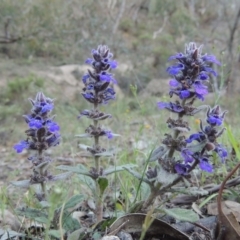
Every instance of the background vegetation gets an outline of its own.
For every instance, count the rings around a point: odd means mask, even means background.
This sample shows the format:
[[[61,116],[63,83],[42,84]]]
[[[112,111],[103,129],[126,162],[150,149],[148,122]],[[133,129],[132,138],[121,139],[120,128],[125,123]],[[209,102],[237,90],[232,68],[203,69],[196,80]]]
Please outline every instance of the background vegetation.
[[[10,180],[17,180],[24,179],[32,173],[26,158],[26,153],[19,157],[13,152],[12,147],[18,140],[23,138],[26,127],[24,121],[21,116],[29,112],[30,105],[27,99],[35,96],[37,91],[44,91],[45,95],[55,99],[57,119],[61,128],[62,144],[49,154],[56,158],[56,165],[62,164],[62,159],[68,159],[71,164],[81,163],[88,164],[88,159],[82,156],[77,144],[82,143],[73,136],[82,133],[89,124],[88,120],[77,121],[77,114],[87,106],[81,98],[80,91],[82,74],[80,70],[73,73],[75,80],[79,80],[79,85],[69,84],[66,76],[58,72],[66,65],[83,65],[91,50],[101,44],[107,44],[110,48],[119,64],[119,69],[115,76],[120,87],[120,97],[108,107],[108,112],[112,113],[113,118],[107,122],[113,131],[119,133],[122,137],[113,140],[110,144],[118,147],[120,154],[117,161],[124,163],[133,162],[143,167],[147,154],[161,141],[166,129],[165,123],[166,115],[157,110],[156,102],[166,97],[168,93],[155,95],[150,92],[144,95],[147,86],[154,79],[160,80],[157,88],[167,87],[168,77],[166,71],[168,57],[176,52],[183,51],[184,44],[193,41],[204,45],[205,52],[214,54],[223,64],[219,72],[218,78],[210,80],[213,93],[208,102],[213,103],[220,103],[223,109],[229,109],[226,120],[239,142],[240,134],[238,127],[240,114],[239,107],[240,99],[238,95],[240,88],[239,80],[240,72],[240,4],[238,0],[177,0],[104,0],[50,0],[0,0],[0,150],[1,158],[0,167],[1,171],[0,180],[0,185],[6,205],[17,204],[11,198],[19,199],[19,193],[12,187],[6,188]],[[132,190],[129,186],[133,181],[136,187],[138,181],[126,176],[126,182],[121,183],[127,198],[132,198],[129,194]],[[215,181],[220,182],[220,178],[226,174],[226,169],[222,169],[214,175]],[[231,152],[232,148],[225,134],[223,141]],[[198,129],[199,120],[193,119],[191,123],[193,128]],[[73,188],[62,196],[71,195],[75,185],[74,178],[71,183]],[[59,81],[49,75],[62,76],[63,80]],[[203,172],[201,177],[202,181],[210,181]],[[22,196],[18,203],[23,201],[27,202],[28,196]],[[235,164],[230,162],[229,169]]]

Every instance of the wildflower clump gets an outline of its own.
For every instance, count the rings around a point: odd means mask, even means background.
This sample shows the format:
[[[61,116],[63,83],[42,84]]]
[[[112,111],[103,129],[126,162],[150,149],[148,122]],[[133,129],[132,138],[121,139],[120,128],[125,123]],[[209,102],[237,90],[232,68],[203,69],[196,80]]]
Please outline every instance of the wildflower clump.
[[[186,45],[184,53],[177,53],[168,59],[176,62],[166,70],[172,78],[169,82],[170,89],[169,95],[173,100],[166,102],[161,101],[157,103],[160,110],[165,109],[176,115],[176,118],[169,117],[166,123],[169,129],[171,129],[172,133],[166,133],[161,146],[151,153],[150,161],[158,161],[158,163],[154,168],[150,167],[146,173],[147,181],[151,187],[151,194],[143,205],[142,210],[146,209],[154,200],[158,194],[164,193],[170,188],[175,185],[185,177],[190,177],[190,172],[198,166],[204,171],[209,172],[213,172],[213,167],[211,159],[213,155],[212,152],[216,152],[223,163],[227,156],[227,151],[222,145],[218,143],[218,139],[224,131],[222,127],[226,111],[221,111],[221,107],[217,106],[211,107],[207,105],[193,106],[196,100],[204,101],[208,93],[208,88],[206,84],[210,77],[210,75],[217,76],[217,72],[211,67],[214,64],[221,65],[214,55],[202,54],[202,46],[197,47],[196,43],[192,42]],[[188,118],[195,115],[201,111],[206,111],[205,119],[199,121],[200,125],[200,132],[189,134],[191,130],[189,125]]]
[[[33,173],[30,180],[29,179],[29,184],[41,184],[42,188],[42,197],[44,198],[45,192],[46,194],[45,183],[46,181],[55,180],[55,177],[48,172],[48,167],[52,159],[45,154],[46,150],[59,144],[61,138],[59,125],[54,121],[55,116],[51,116],[51,113],[54,107],[53,100],[47,97],[41,92],[38,92],[34,101],[33,99],[29,99],[32,105],[31,113],[27,115],[23,115],[24,119],[28,126],[28,128],[25,132],[26,134],[26,138],[13,146],[17,153],[21,153],[24,149],[29,150],[31,154],[28,158],[33,164]]]
[[[208,88],[205,83],[209,79],[210,75],[217,76],[217,72],[211,68],[211,64],[221,65],[214,55],[202,54],[202,46],[198,47],[195,43],[191,43],[187,45],[186,44],[185,53],[179,53],[170,57],[169,60],[176,60],[177,63],[167,68],[167,72],[173,77],[169,82],[170,88],[169,94],[171,98],[175,94],[178,99],[173,102],[159,102],[158,105],[160,109],[166,109],[177,114],[177,119],[173,119],[169,118],[167,122],[169,127],[173,130],[173,134],[168,136],[162,142],[167,146],[168,150],[165,156],[171,164],[173,172],[183,175],[187,175],[197,163],[202,170],[209,172],[213,172],[213,167],[210,160],[211,156],[210,151],[215,151],[223,161],[227,156],[227,151],[222,145],[217,143],[217,139],[223,132],[225,128],[217,129],[222,126],[226,111],[222,112],[219,106],[211,107],[204,105],[195,108],[193,104],[196,99],[203,101],[208,93]],[[186,139],[184,132],[189,132],[190,130],[188,122],[184,118],[184,116],[192,116],[204,109],[206,109],[206,126],[200,119],[200,132],[192,134]],[[183,163],[180,158],[176,161],[174,155],[175,151],[180,153]],[[192,144],[193,141],[198,144]]]
[[[92,51],[92,58],[87,58],[86,63],[91,65],[92,69],[85,74],[82,79],[84,86],[82,94],[85,100],[92,104],[92,108],[90,110],[86,109],[80,112],[79,118],[84,117],[82,116],[92,119],[92,123],[85,129],[85,134],[78,136],[83,137],[90,137],[94,139],[93,145],[85,148],[94,158],[94,167],[91,168],[90,172],[90,176],[96,181],[97,189],[95,199],[97,199],[96,207],[96,211],[95,211],[98,221],[102,220],[103,203],[103,199],[101,199],[101,188],[99,179],[104,176],[104,172],[100,162],[100,157],[104,155],[105,157],[112,154],[108,154],[105,148],[101,146],[100,141],[100,137],[105,137],[108,139],[112,139],[116,135],[111,130],[107,129],[100,124],[100,121],[104,120],[111,117],[111,114],[102,112],[99,108],[100,105],[107,104],[110,100],[114,100],[116,94],[112,86],[114,84],[117,82],[114,78],[110,70],[117,68],[117,62],[113,59],[113,55],[110,51],[108,47],[104,45],[100,45],[96,50],[94,48]]]

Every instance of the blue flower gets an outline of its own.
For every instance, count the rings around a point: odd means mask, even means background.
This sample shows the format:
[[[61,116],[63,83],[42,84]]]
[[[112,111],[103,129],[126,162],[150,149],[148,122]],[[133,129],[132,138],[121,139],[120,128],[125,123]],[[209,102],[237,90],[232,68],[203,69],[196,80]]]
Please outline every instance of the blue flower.
[[[216,58],[214,55],[206,55],[208,54],[205,55],[201,57],[204,62],[210,62],[214,63],[218,65],[222,65],[221,64]]]
[[[117,68],[117,61],[113,60],[110,60],[109,58],[104,58],[102,62],[106,64],[109,64],[111,69],[113,69]]]
[[[184,111],[183,107],[182,107],[179,105],[169,102],[158,102],[157,104],[160,109],[164,109],[165,108],[173,112],[175,112],[179,113]]]
[[[43,126],[42,121],[42,120],[32,118],[28,123],[29,127],[35,129],[39,129]]]
[[[187,143],[190,143],[195,140],[199,142],[201,142],[205,140],[206,138],[206,137],[203,132],[198,132],[200,133],[195,133],[191,135],[190,136],[189,138],[185,140]]]
[[[113,75],[105,71],[102,71],[99,75],[101,81],[111,82],[116,83],[116,80],[111,76]]]
[[[113,60],[108,63],[112,69],[113,69],[117,68],[117,64],[118,66],[117,61]]]
[[[213,74],[216,78],[217,76],[217,72],[212,69],[211,67],[207,66],[203,66],[202,68],[202,72],[203,71]]]
[[[200,95],[204,95],[208,94],[207,86],[203,85],[200,81],[195,81],[193,85],[195,89],[195,92]]]
[[[222,125],[226,111],[222,112],[219,106],[218,105],[213,108],[214,109],[209,109],[207,113],[207,122],[212,126],[217,126],[215,125],[219,126]]]
[[[87,100],[91,100],[90,101],[95,99],[94,94],[91,92],[88,93],[87,91],[86,93],[82,93],[83,97]]]
[[[27,141],[23,140],[21,141],[15,145],[14,145],[13,149],[14,148],[17,153],[21,153],[24,149],[28,149],[29,147],[29,143]]]
[[[198,80],[199,79],[203,81],[204,81],[209,79],[209,77],[205,72],[201,72],[198,76]]]
[[[52,103],[43,103],[43,105],[41,109],[41,113],[43,113],[50,112],[54,107]]]
[[[109,138],[107,139],[112,139],[113,137],[113,135],[111,131],[110,130],[106,130],[104,131],[105,135]]]
[[[223,120],[223,119],[218,116],[210,116],[207,118],[207,122],[211,125],[215,126],[216,125],[220,126],[222,124]]]
[[[181,175],[187,175],[188,173],[189,168],[190,170],[190,165],[186,164],[176,163],[174,167],[176,172]]]
[[[185,57],[186,56],[182,53],[177,53],[176,55],[170,56],[168,60],[180,59]]]
[[[190,96],[190,92],[187,90],[181,90],[180,92],[179,90],[179,95],[180,99],[184,99],[189,97]]]
[[[223,163],[228,155],[228,152],[227,151],[221,144],[217,144],[214,150],[218,155],[221,159],[222,161]]]
[[[203,86],[202,82],[208,80],[210,73],[217,77],[217,73],[209,66],[209,63],[214,63],[220,66],[220,63],[215,56],[206,54],[202,56],[202,46],[197,47],[195,43],[192,42],[187,45],[186,44],[185,53],[178,53],[170,57],[169,60],[176,60],[177,62],[176,64],[167,68],[167,72],[171,75],[174,75],[176,79],[172,79],[169,84],[172,88],[169,94],[172,96],[172,94],[176,94],[180,99],[187,99],[195,97],[203,101],[206,94],[208,94],[207,86]]]
[[[95,61],[93,59],[89,58],[84,62],[87,64],[91,64]]]
[[[54,132],[61,130],[60,129],[59,125],[55,122],[51,121],[48,121],[46,124],[49,131],[53,133]]]
[[[82,80],[84,84],[86,84],[88,79],[90,78],[90,75],[89,74],[85,74],[84,76],[83,74]]]
[[[192,163],[194,160],[193,156],[193,152],[192,152],[188,149],[186,148],[181,151],[181,155],[183,158],[185,162],[185,164],[190,163]]]
[[[173,79],[172,78],[169,82],[169,84],[170,86],[175,88],[181,85],[177,80]]]
[[[201,169],[210,173],[213,172],[213,167],[209,162],[209,160],[205,157],[201,158],[199,160],[199,165]]]
[[[107,104],[109,100],[111,100],[115,99],[115,94],[116,94],[113,88],[109,87],[110,88],[107,88],[104,92],[102,96],[102,102],[103,104]]]
[[[176,75],[177,74],[185,68],[184,64],[180,63],[178,65],[174,65],[167,68],[167,72],[171,75]]]
[[[60,132],[56,132],[54,133],[49,137],[45,140],[47,141],[49,147],[55,146],[59,144],[60,142],[61,137],[59,133]]]

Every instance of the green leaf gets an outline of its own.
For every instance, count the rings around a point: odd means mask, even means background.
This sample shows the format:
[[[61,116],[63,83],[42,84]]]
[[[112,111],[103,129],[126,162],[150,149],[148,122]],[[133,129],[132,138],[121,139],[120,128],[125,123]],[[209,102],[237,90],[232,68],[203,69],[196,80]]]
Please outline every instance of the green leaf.
[[[124,165],[113,167],[111,167],[105,170],[104,171],[103,175],[107,175],[117,172],[122,171],[124,170],[133,168],[137,166],[138,165],[130,164],[126,164]]]
[[[15,239],[19,239],[15,237],[21,237],[19,236],[24,237],[25,235],[26,234],[22,234],[9,229],[7,230],[0,229],[0,240],[8,240],[13,238]]]
[[[81,227],[79,222],[77,221],[78,220],[71,217],[73,216],[64,214],[63,219],[63,227],[65,231],[71,231],[71,232],[76,230],[80,228]]]
[[[194,222],[198,221],[199,219],[199,215],[192,210],[179,208],[172,208],[170,209],[163,209],[166,214],[173,217],[174,218],[181,221]]]
[[[39,220],[39,222],[47,224],[49,222],[48,217],[48,216],[43,210],[43,209],[26,208],[20,208],[22,209],[17,209],[17,214],[21,216],[26,216],[24,217],[32,219],[38,222]]]
[[[105,152],[94,154],[94,156],[101,156],[110,157],[114,156],[114,153],[116,152],[112,151],[105,151]]]
[[[92,237],[94,240],[98,240],[101,239],[101,234],[99,232],[95,232],[92,236]]]
[[[86,237],[87,233],[86,228],[82,228],[78,229],[70,234],[67,239],[68,240],[79,240],[86,239]]]
[[[57,169],[62,170],[68,171],[80,174],[91,177],[91,173],[90,175],[89,170],[82,169],[84,168],[80,165],[74,166],[72,166],[61,165],[57,167]]]
[[[94,229],[99,230],[103,232],[105,232],[113,223],[114,222],[116,221],[117,217],[112,217],[114,218],[107,219],[102,221],[96,225]]]
[[[98,184],[100,188],[100,192],[102,196],[104,192],[108,185],[108,179],[106,178],[101,177],[97,179]]]
[[[58,239],[59,239],[64,236],[61,235],[61,233],[64,234],[65,232],[63,229],[62,232],[59,230],[49,230],[48,233],[48,235],[52,236]]]
[[[231,144],[232,144],[232,145],[234,149],[238,159],[240,158],[240,151],[238,146],[238,142],[237,141],[233,135],[231,130],[229,126],[225,127],[227,128],[227,134]]]
[[[149,158],[150,163],[151,161],[155,161],[159,159],[159,158],[163,158],[166,153],[168,152],[168,148],[165,146],[161,146],[151,152],[151,154]]]
[[[78,195],[76,195],[70,198],[66,203],[64,207],[64,211],[69,210],[67,209],[71,209],[73,208],[84,200],[84,195],[80,194]]]
[[[83,138],[87,138],[91,137],[91,135],[87,133],[85,134],[75,135],[75,137]]]
[[[11,184],[17,187],[27,188],[31,185],[30,180],[24,180],[20,181],[14,181],[10,182]]]
[[[207,140],[205,140],[197,144],[193,144],[188,146],[188,149],[194,153],[197,152],[201,152],[204,147],[206,146]]]
[[[47,223],[48,222],[48,218],[44,217],[45,216],[42,216],[34,218],[35,220],[36,221],[40,223]]]
[[[133,176],[141,181],[143,181],[149,184],[149,185],[153,184],[146,178],[144,178],[142,174],[140,174],[137,172],[129,168],[125,168],[129,173],[133,175]]]

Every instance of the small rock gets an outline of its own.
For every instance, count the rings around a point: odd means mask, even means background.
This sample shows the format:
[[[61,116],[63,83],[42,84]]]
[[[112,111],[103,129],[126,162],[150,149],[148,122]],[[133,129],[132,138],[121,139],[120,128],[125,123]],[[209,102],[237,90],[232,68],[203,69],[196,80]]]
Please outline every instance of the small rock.
[[[100,240],[121,240],[116,236],[105,236]]]

